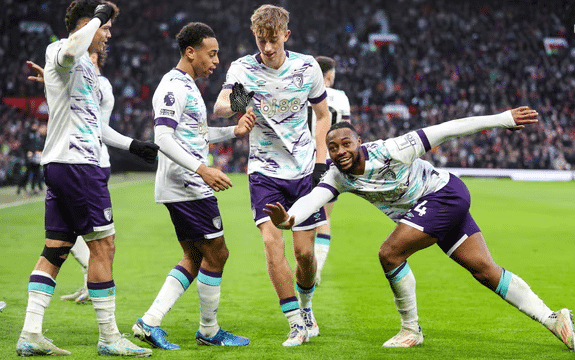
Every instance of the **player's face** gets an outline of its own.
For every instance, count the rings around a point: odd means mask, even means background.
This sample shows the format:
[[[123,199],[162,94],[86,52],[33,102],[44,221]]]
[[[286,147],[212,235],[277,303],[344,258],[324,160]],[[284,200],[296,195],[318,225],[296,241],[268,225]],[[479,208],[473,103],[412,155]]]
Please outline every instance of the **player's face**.
[[[256,41],[256,45],[261,53],[262,61],[266,66],[277,69],[282,65],[285,59],[285,50],[284,45],[291,33],[289,29],[286,31],[281,31],[274,34],[263,36],[258,36],[254,34]]]
[[[107,42],[111,37],[111,29],[112,25],[111,21],[109,21],[99,28],[96,32],[90,46],[89,52],[91,53],[101,51],[105,51],[105,49]]]
[[[329,132],[326,138],[326,142],[329,155],[338,169],[344,173],[360,175],[359,171],[361,160],[360,152],[361,140],[355,132],[347,128],[341,128]]]
[[[212,74],[216,67],[219,62],[218,54],[219,48],[217,40],[214,38],[204,38],[201,45],[195,48],[193,54],[192,65],[194,69],[194,73],[196,77],[208,77]]]

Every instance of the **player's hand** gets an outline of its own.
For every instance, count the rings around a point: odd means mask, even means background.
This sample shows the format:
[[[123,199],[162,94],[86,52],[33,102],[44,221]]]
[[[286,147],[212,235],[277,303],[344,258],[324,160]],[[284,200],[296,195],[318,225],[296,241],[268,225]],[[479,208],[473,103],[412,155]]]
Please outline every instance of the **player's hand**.
[[[253,128],[255,124],[256,117],[254,111],[253,113],[253,108],[249,107],[244,115],[239,119],[238,124],[234,129],[234,134],[236,137],[245,135],[249,133]]]
[[[321,178],[326,171],[327,169],[327,165],[323,163],[316,163],[314,167],[313,174],[313,186],[315,187],[320,182]]]
[[[129,148],[129,152],[138,156],[145,160],[147,163],[154,164],[156,160],[158,151],[160,147],[154,143],[150,142],[145,142],[134,139],[131,143]]]
[[[113,7],[108,4],[104,3],[97,6],[94,12],[94,17],[100,19],[101,21],[101,25],[99,26],[102,26],[108,22],[114,15],[115,11]]]
[[[218,169],[209,167],[203,164],[197,168],[196,173],[201,176],[204,181],[216,192],[223,191],[233,186],[232,182],[227,175]]]
[[[241,83],[237,82],[232,86],[232,91],[230,95],[230,106],[232,111],[238,113],[242,113],[246,112],[247,105],[248,105],[251,99],[255,93],[254,91],[248,92]]]
[[[289,217],[289,215],[281,203],[277,202],[276,201],[276,205],[270,204],[266,204],[266,206],[263,210],[270,218],[273,224],[279,229],[288,230],[292,228],[295,222],[295,217],[293,216]]]
[[[44,83],[44,70],[42,67],[31,61],[26,61],[26,65],[32,70],[36,72],[36,76],[28,76],[28,80],[30,80],[35,81],[40,83]]]
[[[517,108],[511,110],[511,115],[512,115],[516,125],[518,125],[514,127],[509,129],[514,131],[522,129],[527,124],[537,123],[539,115],[537,111],[532,109],[526,105],[521,107]]]

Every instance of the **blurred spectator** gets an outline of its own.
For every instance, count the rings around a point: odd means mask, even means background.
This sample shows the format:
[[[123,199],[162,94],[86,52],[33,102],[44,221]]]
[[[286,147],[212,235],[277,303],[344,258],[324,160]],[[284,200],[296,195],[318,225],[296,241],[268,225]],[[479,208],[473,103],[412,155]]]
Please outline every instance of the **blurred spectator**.
[[[289,26],[297,36],[290,37],[289,48],[299,52],[334,57],[338,65],[337,87],[346,92],[352,105],[352,121],[365,141],[394,136],[413,129],[465,116],[490,114],[521,105],[529,105],[541,113],[540,125],[515,133],[503,130],[494,130],[451,141],[425,156],[437,166],[488,168],[575,169],[575,70],[574,51],[563,49],[552,55],[546,53],[543,44],[544,37],[562,37],[572,42],[559,4],[524,0],[505,2],[486,0],[479,2],[448,0],[398,0],[392,4],[373,0],[330,0],[326,2],[280,1],[292,14]],[[110,125],[123,134],[143,140],[153,138],[153,121],[150,95],[179,54],[174,38],[177,30],[189,21],[201,21],[211,25],[220,40],[220,64],[210,82],[197,81],[207,106],[211,111],[230,61],[257,50],[247,21],[253,10],[266,1],[197,0],[191,12],[188,1],[178,0],[167,2],[142,0],[123,4],[122,15],[112,29],[116,36],[110,41],[110,55],[104,70],[112,82],[117,99]],[[27,1],[1,0],[3,10],[0,16],[0,96],[43,96],[42,86],[26,80],[29,70],[24,64],[27,59],[43,65],[43,50],[49,42],[66,34],[61,18],[69,1]],[[0,104],[0,182],[14,182],[15,156],[21,156],[20,135],[33,118]],[[235,139],[211,148],[215,166],[229,172],[244,172],[249,146],[246,139]],[[387,32],[398,35],[398,42],[378,47],[367,44],[370,34]],[[407,109],[410,116],[391,117],[382,113],[383,106],[391,104]],[[212,118],[209,125],[226,127],[236,120]]]

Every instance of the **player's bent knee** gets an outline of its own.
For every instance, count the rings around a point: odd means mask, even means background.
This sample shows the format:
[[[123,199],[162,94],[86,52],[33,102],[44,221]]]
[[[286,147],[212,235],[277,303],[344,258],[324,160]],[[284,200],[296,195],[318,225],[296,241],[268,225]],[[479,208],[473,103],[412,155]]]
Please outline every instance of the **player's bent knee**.
[[[67,246],[51,247],[45,246],[41,254],[47,260],[56,267],[60,268],[66,259],[69,253],[72,246]]]

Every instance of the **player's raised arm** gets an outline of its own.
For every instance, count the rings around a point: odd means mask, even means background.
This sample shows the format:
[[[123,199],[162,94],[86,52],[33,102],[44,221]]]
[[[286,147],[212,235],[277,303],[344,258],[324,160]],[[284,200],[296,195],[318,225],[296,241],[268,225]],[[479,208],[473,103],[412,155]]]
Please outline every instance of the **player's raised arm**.
[[[114,15],[114,7],[108,4],[101,4],[96,7],[93,18],[84,25],[79,25],[80,28],[75,31],[73,31],[62,47],[61,51],[58,53],[56,61],[61,67],[71,67],[76,61],[80,57],[88,50],[97,31],[100,27],[105,26]]]
[[[520,130],[526,125],[538,122],[538,112],[526,106],[524,106],[493,115],[468,117],[449,121],[414,131],[398,137],[386,140],[387,145],[393,158],[409,163],[414,161],[432,148],[439,145],[451,138],[464,136],[476,133],[483,130],[494,128],[506,128],[512,130]]]

